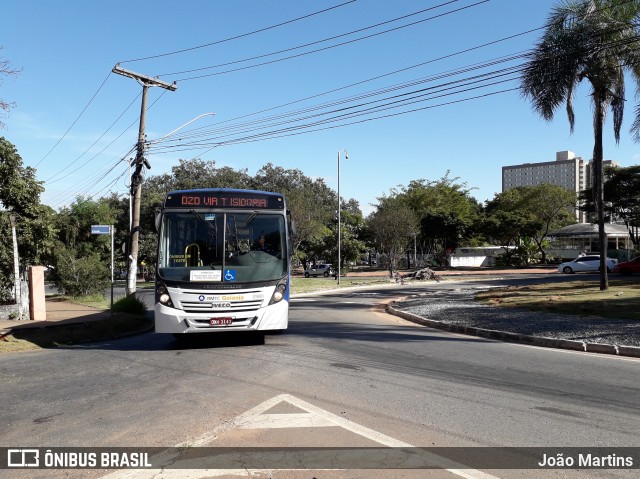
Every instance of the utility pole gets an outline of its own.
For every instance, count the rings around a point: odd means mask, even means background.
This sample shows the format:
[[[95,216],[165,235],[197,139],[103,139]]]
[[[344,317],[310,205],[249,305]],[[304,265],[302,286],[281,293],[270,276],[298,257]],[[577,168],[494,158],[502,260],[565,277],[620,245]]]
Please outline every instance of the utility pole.
[[[14,291],[16,304],[18,307],[18,318],[19,320],[23,319],[22,285],[19,269],[19,262],[18,247],[16,231],[16,219],[14,214],[10,213],[9,216],[12,234],[14,269]]]
[[[140,83],[143,88],[138,140],[136,157],[133,161],[135,168],[131,178],[131,189],[130,193],[133,198],[133,210],[131,223],[130,244],[128,261],[127,286],[126,291],[127,295],[135,293],[136,289],[138,246],[140,227],[140,204],[142,181],[142,176],[141,174],[143,166],[149,169],[151,168],[148,160],[144,157],[145,143],[145,133],[146,101],[148,88],[152,86],[158,86],[173,91],[177,90],[177,86],[175,82],[171,84],[161,80],[127,70],[121,67],[117,63],[112,70],[112,72],[134,79]]]

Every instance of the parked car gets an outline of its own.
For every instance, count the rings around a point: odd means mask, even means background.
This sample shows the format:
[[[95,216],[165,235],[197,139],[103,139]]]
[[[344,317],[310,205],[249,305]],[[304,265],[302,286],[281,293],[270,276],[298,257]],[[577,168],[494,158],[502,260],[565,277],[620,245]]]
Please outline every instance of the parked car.
[[[600,265],[600,255],[584,255],[586,256],[581,256],[571,261],[562,263],[558,267],[558,271],[562,273],[569,274],[581,272],[595,272],[599,271]],[[617,263],[617,259],[606,258],[607,271],[613,271],[613,270]]]
[[[318,264],[316,265],[312,265],[306,268],[304,272],[304,277],[307,278],[311,276],[321,276],[328,277],[335,274],[331,264]]]
[[[624,275],[629,275],[635,273],[640,273],[640,256],[639,256],[631,260],[618,263],[614,268],[614,273],[618,273]]]

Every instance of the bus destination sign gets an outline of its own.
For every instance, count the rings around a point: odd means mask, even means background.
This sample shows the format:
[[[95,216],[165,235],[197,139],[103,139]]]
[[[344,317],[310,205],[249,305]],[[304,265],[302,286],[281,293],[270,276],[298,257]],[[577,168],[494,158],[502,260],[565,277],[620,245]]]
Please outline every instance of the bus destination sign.
[[[190,191],[188,192],[178,192],[168,195],[165,201],[165,207],[212,208],[266,209],[284,209],[284,203],[281,196],[257,193],[229,192]]]

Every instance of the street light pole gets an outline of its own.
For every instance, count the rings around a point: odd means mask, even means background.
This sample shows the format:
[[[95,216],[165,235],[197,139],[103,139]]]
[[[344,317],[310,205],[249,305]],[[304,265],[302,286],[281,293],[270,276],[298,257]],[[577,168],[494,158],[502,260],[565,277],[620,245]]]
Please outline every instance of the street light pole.
[[[340,188],[340,150],[338,153],[338,185],[337,189],[338,201],[338,210],[337,208],[338,216],[338,254],[337,277],[337,284],[340,285],[341,263],[341,211]],[[345,154],[345,159],[348,159],[348,154],[347,150],[343,150]]]

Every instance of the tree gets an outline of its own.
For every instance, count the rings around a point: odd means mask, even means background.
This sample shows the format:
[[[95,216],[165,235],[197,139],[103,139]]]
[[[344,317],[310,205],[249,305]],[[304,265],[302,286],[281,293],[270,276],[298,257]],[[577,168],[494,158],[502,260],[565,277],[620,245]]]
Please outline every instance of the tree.
[[[108,266],[111,262],[111,242],[110,235],[95,235],[91,233],[91,225],[115,225],[117,235],[121,238],[128,236],[128,216],[123,208],[123,201],[114,196],[97,200],[80,196],[72,204],[61,209],[56,218],[58,232],[58,239],[53,257],[54,268],[51,278],[64,294],[79,296],[103,292],[109,282],[110,272]],[[119,262],[123,264],[122,251],[113,251],[120,256]]]
[[[495,207],[489,203],[487,216],[481,221],[481,226],[487,238],[503,247],[505,251],[504,256],[508,265],[512,264],[512,261],[517,253],[515,250],[520,244],[529,242],[529,240],[541,226],[540,222],[526,211],[518,210],[511,211],[507,208]]]
[[[410,234],[419,233],[418,240],[422,254],[431,254],[440,264],[446,264],[450,251],[457,246],[460,241],[470,240],[481,208],[478,202],[470,194],[471,190],[465,182],[459,183],[459,178],[449,178],[449,171],[438,181],[429,181],[422,179],[411,181],[407,187],[402,186],[391,191],[392,196],[397,197],[401,202],[412,210],[420,223],[420,227]]]
[[[59,211],[57,219],[60,241],[77,251],[80,257],[96,252],[106,259],[110,257],[110,239],[105,235],[91,235],[91,226],[96,224],[107,225],[115,224],[117,216],[122,215],[123,212],[118,210],[114,211],[105,199],[94,200],[88,197],[78,196],[73,203]]]
[[[13,145],[3,137],[0,140],[0,200],[6,209],[10,210],[24,218],[33,218],[37,216],[40,195],[44,190],[42,183],[36,180],[36,171],[31,167],[23,167],[22,159]]]
[[[541,257],[541,262],[546,263],[546,253],[544,249],[544,241],[550,231],[575,222],[575,209],[577,197],[576,193],[556,185],[546,183],[533,186],[522,186],[510,189],[495,195],[494,199],[488,202],[486,210],[488,215],[502,214],[497,218],[499,226],[500,221],[504,221],[506,229],[517,228],[518,223],[523,230],[515,236],[520,240],[524,238],[529,238],[534,242]]]
[[[382,198],[375,212],[371,214],[368,220],[371,229],[374,235],[376,245],[379,251],[387,255],[389,260],[388,265],[390,275],[392,278],[397,268],[397,263],[400,257],[405,251],[409,244],[413,234],[418,228],[416,217],[414,212],[399,199],[393,198]]]
[[[586,79],[590,86],[593,110],[594,140],[593,160],[594,186],[594,201],[597,211],[600,246],[600,290],[608,289],[607,269],[605,264],[607,243],[604,228],[603,166],[603,126],[607,110],[612,109],[614,136],[619,143],[625,101],[624,94],[625,90],[624,73],[628,70],[638,83],[640,79],[640,50],[637,45],[639,31],[640,0],[621,2],[617,0],[573,0],[553,9],[546,23],[543,36],[531,54],[521,79],[521,90],[524,96],[530,99],[533,107],[545,120],[551,120],[559,106],[565,102],[571,132],[573,132],[575,117],[573,107],[574,92],[578,84]],[[640,138],[640,105],[636,111],[636,119],[632,127],[636,139]]]
[[[14,76],[18,74],[20,70],[14,69],[8,60],[0,59],[0,85],[2,84],[1,77],[2,75],[9,76]],[[13,102],[6,101],[0,98],[0,118],[6,116],[11,108],[15,107],[15,103]],[[5,124],[0,120],[0,129],[4,128]]]
[[[418,217],[422,217],[427,214],[452,214],[466,222],[470,220],[478,213],[480,206],[471,195],[472,188],[468,188],[466,182],[458,183],[459,177],[449,178],[449,170],[443,177],[436,181],[429,181],[422,179],[411,181],[407,187],[402,187],[396,192],[411,209],[415,212]]]
[[[285,195],[290,212],[296,228],[292,239],[293,251],[294,256],[301,261],[305,268],[308,260],[331,255],[331,251],[327,249],[327,244],[332,242],[328,238],[332,233],[330,227],[337,203],[336,195],[325,183],[323,179],[313,179],[305,175],[298,169],[287,169],[268,163],[260,169],[252,180],[253,188],[263,190],[281,193]]]
[[[446,266],[449,254],[457,247],[460,239],[464,235],[468,225],[463,219],[451,212],[447,213],[429,213],[422,217],[420,221],[420,239],[427,245],[427,249],[437,263],[442,266]]]
[[[23,270],[29,265],[47,261],[51,254],[53,249],[52,241],[55,233],[52,210],[40,204],[40,195],[44,189],[41,182],[36,181],[35,170],[30,167],[23,167],[22,160],[15,147],[4,138],[0,136],[0,202],[6,211],[2,215],[0,223],[0,296],[6,300],[8,292],[12,290],[14,282],[13,267],[13,250],[11,229],[9,223],[9,215],[13,216],[17,223],[18,250],[22,263]]]
[[[341,205],[340,258],[340,267],[341,271],[346,271],[345,263],[354,262],[358,260],[366,251],[366,244],[361,238],[362,232],[364,228],[365,221],[356,200],[352,199],[350,201]],[[324,251],[330,255],[334,264],[337,264],[338,256],[338,241],[337,214],[335,221],[329,230],[329,234],[325,237],[324,244]]]
[[[91,253],[79,258],[76,250],[60,242],[56,250],[56,268],[54,278],[54,284],[65,294],[73,296],[86,296],[94,294],[102,295],[104,291],[109,283],[109,270],[104,262],[98,253]]]
[[[629,167],[607,167],[605,174],[606,180],[604,184],[604,191],[605,211],[611,219],[623,221],[628,229],[631,240],[636,247],[640,247],[640,164]],[[595,212],[591,189],[587,189],[580,195],[584,203],[583,209],[588,212]]]

